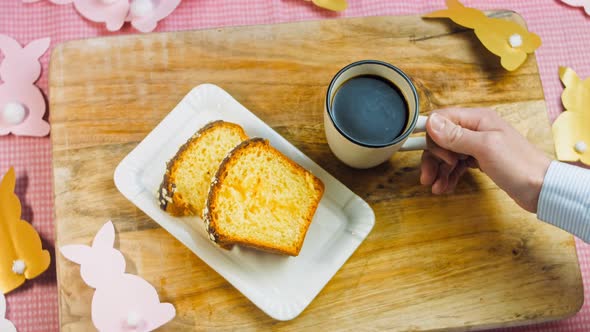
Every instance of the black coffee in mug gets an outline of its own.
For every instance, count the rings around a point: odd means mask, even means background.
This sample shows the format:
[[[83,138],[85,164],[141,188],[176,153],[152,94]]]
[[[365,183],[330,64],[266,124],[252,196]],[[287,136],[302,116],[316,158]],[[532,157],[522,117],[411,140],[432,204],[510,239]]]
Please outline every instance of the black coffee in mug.
[[[399,88],[391,82],[382,77],[374,75],[360,75],[352,78],[342,84],[333,97],[331,110],[333,119],[336,126],[352,139],[364,145],[385,145],[393,141],[403,133],[407,125],[409,117],[409,110],[407,102]]]
[[[377,166],[389,160],[397,151],[414,151],[427,149],[426,136],[410,137],[413,133],[425,132],[427,117],[420,115],[419,95],[410,78],[399,68],[380,60],[360,60],[345,66],[332,78],[326,92],[324,119],[324,126],[327,142],[334,155],[345,164],[354,168],[365,169]]]

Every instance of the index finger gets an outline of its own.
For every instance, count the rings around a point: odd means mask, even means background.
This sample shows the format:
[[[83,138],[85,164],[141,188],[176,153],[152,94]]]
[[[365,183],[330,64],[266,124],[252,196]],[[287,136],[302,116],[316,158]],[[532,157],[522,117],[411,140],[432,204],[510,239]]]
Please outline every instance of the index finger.
[[[434,110],[433,112],[445,117],[461,127],[475,131],[493,131],[502,129],[503,122],[497,113],[491,109],[483,108],[450,108],[446,109]]]

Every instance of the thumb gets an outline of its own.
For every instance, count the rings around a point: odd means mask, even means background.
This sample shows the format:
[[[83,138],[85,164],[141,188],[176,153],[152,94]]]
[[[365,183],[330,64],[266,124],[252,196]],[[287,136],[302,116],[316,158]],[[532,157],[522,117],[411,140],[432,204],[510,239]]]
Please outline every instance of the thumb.
[[[429,118],[426,126],[428,134],[433,141],[442,148],[458,153],[474,156],[480,151],[483,145],[484,133],[474,131],[461,127],[445,117],[435,113],[433,113]]]

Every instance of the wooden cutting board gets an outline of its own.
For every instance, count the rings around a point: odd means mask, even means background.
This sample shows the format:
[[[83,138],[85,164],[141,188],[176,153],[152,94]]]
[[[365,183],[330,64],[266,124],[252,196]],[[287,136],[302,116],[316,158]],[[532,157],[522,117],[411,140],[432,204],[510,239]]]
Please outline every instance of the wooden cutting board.
[[[424,20],[417,16],[398,17],[374,17],[107,38],[70,42],[54,49],[50,69],[50,96],[55,185],[57,247],[74,243],[88,243],[106,220],[112,219],[118,232],[116,246],[125,254],[128,272],[141,275],[156,287],[162,301],[174,303],[178,316],[162,330],[359,330],[416,331],[446,329],[466,330],[534,323],[572,316],[583,303],[582,283],[573,237],[536,219],[534,214],[526,213],[479,171],[469,172],[453,195],[435,196],[419,184],[420,152],[399,153],[386,164],[370,170],[353,170],[338,162],[327,147],[322,124],[323,100],[329,80],[343,66],[358,59],[379,59],[398,65],[412,77],[420,92],[422,113],[449,106],[492,106],[534,143],[551,155],[554,151],[535,57],[530,57],[523,67],[511,74],[499,67],[499,59],[487,52],[470,31],[443,20]],[[194,86],[207,82],[220,86],[369,203],[376,213],[376,224],[371,234],[299,318],[286,322],[273,321],[186,248],[124,198],[113,185],[113,171],[123,157],[133,149]],[[57,254],[60,307],[60,321],[63,331],[91,330],[90,303],[93,291],[81,281],[79,267]],[[514,13],[502,10],[491,14],[523,23]]]

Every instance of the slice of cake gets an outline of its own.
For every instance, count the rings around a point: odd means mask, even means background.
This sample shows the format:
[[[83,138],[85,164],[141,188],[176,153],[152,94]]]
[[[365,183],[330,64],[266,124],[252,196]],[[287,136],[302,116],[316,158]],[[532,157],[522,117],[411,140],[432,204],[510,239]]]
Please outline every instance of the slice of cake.
[[[210,238],[224,248],[228,248],[236,244],[253,247],[264,250],[294,256],[299,254],[306,234],[324,191],[324,185],[319,179],[272,147],[265,139],[253,138],[243,142],[234,149],[221,164],[209,191],[204,219]]]
[[[215,121],[204,126],[183,145],[176,154],[167,164],[167,168],[158,193],[160,206],[165,211],[175,216],[181,216],[194,215],[201,216],[206,200],[211,181],[222,161],[232,149],[248,138],[242,127],[236,124],[222,121]]]

